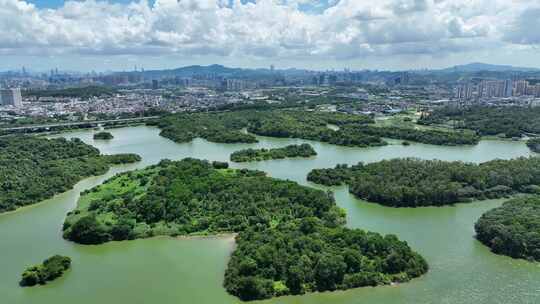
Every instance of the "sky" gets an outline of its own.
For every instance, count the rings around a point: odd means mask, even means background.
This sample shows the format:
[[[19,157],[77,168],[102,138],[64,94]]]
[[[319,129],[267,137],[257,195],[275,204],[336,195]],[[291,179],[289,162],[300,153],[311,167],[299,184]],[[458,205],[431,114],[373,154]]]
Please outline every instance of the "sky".
[[[540,0],[151,0],[86,0],[70,1],[48,0],[0,0],[0,70],[17,70],[25,66],[27,70],[44,71],[53,68],[77,71],[127,71],[135,68],[162,69],[197,64],[222,64],[227,66],[253,68],[274,65],[278,68],[304,68],[317,70],[350,68],[354,70],[365,69],[391,70],[437,68],[476,62],[540,68]]]

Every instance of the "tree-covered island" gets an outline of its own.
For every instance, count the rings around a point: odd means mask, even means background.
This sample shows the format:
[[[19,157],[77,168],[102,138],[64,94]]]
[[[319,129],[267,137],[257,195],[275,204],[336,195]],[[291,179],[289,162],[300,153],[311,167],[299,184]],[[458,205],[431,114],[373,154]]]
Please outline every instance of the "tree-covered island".
[[[353,166],[339,165],[332,169],[314,169],[308,175],[308,180],[315,183],[330,186],[345,184],[349,185],[349,191],[361,199],[394,207],[404,207],[437,206],[484,199],[503,197],[517,193],[535,193],[540,189],[540,158],[528,157],[509,160],[495,160],[480,164],[441,161],[437,160],[423,160],[411,158],[386,160],[374,163],[366,164],[360,163]]]
[[[307,144],[302,144],[300,145],[289,145],[285,147],[281,148],[264,149],[245,149],[234,152],[230,155],[230,160],[234,162],[247,162],[268,160],[301,157],[306,158],[318,155],[315,149],[311,145]]]
[[[133,154],[101,155],[98,149],[84,143],[79,139],[66,140],[62,138],[54,139],[48,139],[39,137],[14,135],[0,138],[0,213],[13,210],[19,207],[36,203],[71,189],[78,182],[87,177],[104,174],[113,165],[140,161],[140,156]]]
[[[506,202],[500,207],[491,210],[482,215],[475,225],[476,236],[478,240],[490,248],[494,253],[506,255],[515,258],[521,258],[536,261],[540,261],[540,197],[536,196],[529,196],[514,199]]]
[[[93,139],[96,140],[110,140],[114,138],[114,137],[110,132],[102,131],[97,133],[96,132],[93,136]]]
[[[260,171],[224,169],[223,164],[191,159],[179,161],[162,160],[159,164],[140,170],[119,174],[103,184],[83,193],[75,210],[69,213],[64,226],[64,237],[82,244],[97,244],[113,240],[123,240],[163,235],[209,235],[223,233],[238,233],[236,240],[237,244],[226,271],[224,285],[227,291],[243,300],[253,300],[318,291],[327,291],[408,281],[425,273],[428,269],[427,262],[404,242],[391,235],[386,236],[361,230],[344,228],[345,213],[338,208],[331,193],[299,185],[294,182],[270,178]]]
[[[42,264],[29,267],[22,273],[22,277],[20,283],[19,281],[20,286],[26,287],[27,286],[43,285],[50,281],[54,280],[59,277],[63,275],[65,271],[71,267],[71,259],[68,257],[59,255],[55,255],[45,260]]]

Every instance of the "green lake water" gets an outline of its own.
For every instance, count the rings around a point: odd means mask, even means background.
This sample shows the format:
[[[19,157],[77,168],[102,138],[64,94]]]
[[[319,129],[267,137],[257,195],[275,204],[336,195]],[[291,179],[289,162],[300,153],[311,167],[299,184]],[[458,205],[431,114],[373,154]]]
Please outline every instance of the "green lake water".
[[[405,147],[393,140],[394,145],[365,149],[340,147],[306,140],[259,138],[261,143],[236,145],[216,144],[197,139],[190,143],[177,144],[159,136],[159,129],[141,126],[110,130],[115,138],[110,141],[93,141],[93,131],[84,131],[61,134],[56,136],[78,137],[107,154],[131,152],[140,154],[144,159],[140,163],[113,168],[104,176],[89,178],[77,184],[75,188],[42,203],[0,216],[0,303],[72,304],[175,303],[215,304],[240,303],[237,299],[227,294],[222,286],[223,275],[234,241],[230,238],[188,239],[158,238],[112,243],[96,246],[84,246],[65,241],[61,236],[61,227],[66,213],[74,208],[80,191],[90,188],[119,172],[147,166],[164,158],[177,159],[188,157],[226,161],[230,153],[241,148],[252,147],[278,147],[295,143],[312,143],[319,156],[309,159],[277,160],[232,166],[263,170],[273,177],[293,180],[305,185],[315,186],[305,180],[310,169],[332,167],[339,163],[371,162],[391,158],[404,157],[481,162],[497,158],[511,158],[530,155],[529,151],[523,142],[501,141],[483,141],[475,147],[445,147],[417,144]],[[473,224],[482,213],[501,204],[503,200],[485,201],[448,207],[405,209],[394,209],[360,201],[351,196],[345,187],[332,188],[338,204],[347,210],[348,226],[397,235],[425,257],[431,268],[427,275],[406,284],[272,299],[263,303],[374,303],[379,304],[480,303],[540,303],[540,264],[495,255],[474,239]],[[56,253],[73,257],[73,267],[61,278],[47,285],[33,288],[19,288],[18,281],[25,267],[41,262],[45,258]]]

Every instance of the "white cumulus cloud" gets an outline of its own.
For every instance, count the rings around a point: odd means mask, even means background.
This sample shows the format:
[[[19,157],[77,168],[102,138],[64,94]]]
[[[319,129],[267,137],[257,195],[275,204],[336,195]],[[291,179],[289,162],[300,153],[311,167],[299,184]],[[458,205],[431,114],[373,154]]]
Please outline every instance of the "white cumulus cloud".
[[[42,54],[145,55],[175,54],[185,56],[249,56],[263,58],[320,58],[345,59],[405,54],[441,55],[500,47],[534,45],[540,42],[538,31],[540,8],[535,0],[344,0],[324,2],[332,4],[317,13],[302,11],[302,5],[322,6],[322,2],[313,0],[260,0],[251,2],[222,0],[157,0],[153,5],[144,0],[125,4],[115,4],[100,0],[66,1],[63,6],[53,9],[40,8],[22,0],[0,0],[0,55]]]

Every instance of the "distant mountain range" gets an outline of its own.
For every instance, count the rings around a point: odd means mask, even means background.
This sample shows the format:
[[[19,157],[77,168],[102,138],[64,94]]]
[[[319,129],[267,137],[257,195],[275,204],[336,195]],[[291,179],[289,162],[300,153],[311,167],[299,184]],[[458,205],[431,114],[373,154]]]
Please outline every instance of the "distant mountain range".
[[[176,76],[190,77],[195,75],[206,74],[214,74],[225,75],[229,74],[231,75],[242,72],[245,69],[237,68],[231,68],[216,64],[205,66],[195,65],[189,66],[172,69],[160,70],[153,70],[145,71],[145,73],[150,74],[156,73],[163,74],[168,74]]]
[[[195,65],[171,69],[153,70],[144,71],[145,76],[152,78],[171,77],[192,77],[213,75],[221,77],[240,78],[261,78],[274,77],[278,74],[291,76],[309,73],[315,73],[318,71],[313,71],[301,69],[272,70],[267,68],[249,69],[251,68],[232,68],[217,64],[207,66]],[[534,68],[517,67],[508,65],[495,65],[483,63],[471,63],[442,69],[422,70],[411,70],[408,72],[419,74],[429,75],[430,74],[449,74],[462,73],[467,74],[487,72],[495,73],[514,72],[540,72],[540,69]],[[369,71],[377,73],[398,73],[398,71],[393,72],[379,70],[381,71]]]
[[[194,65],[172,69],[160,70],[149,70],[144,72],[146,76],[154,77],[161,76],[186,77],[194,77],[200,75],[213,75],[225,77],[254,77],[269,76],[275,73],[269,69],[255,69],[233,68],[223,66],[223,65],[214,64],[209,66]]]
[[[471,64],[460,65],[440,70],[438,71],[447,72],[462,72],[466,73],[487,71],[492,72],[536,72],[540,71],[540,69],[534,68],[516,67],[508,65],[496,65],[481,63],[469,63]]]
[[[183,77],[195,77],[199,75],[213,75],[225,77],[263,77],[276,76],[276,73],[284,75],[297,75],[315,73],[324,71],[319,71],[295,68],[274,70],[267,68],[239,68],[227,67],[216,63],[211,65],[194,65],[170,69],[148,70],[144,71],[145,76],[154,77],[172,76]],[[540,72],[540,68],[519,67],[508,65],[496,65],[477,62],[440,69],[430,69],[408,70],[408,72],[417,74],[460,73],[499,72]],[[377,73],[398,73],[401,71],[379,70],[371,70],[368,72]],[[8,75],[21,72],[20,71],[0,71],[0,75]],[[131,72],[126,71],[122,72],[115,72],[121,74],[140,73],[142,72]],[[79,72],[70,72],[70,74],[76,74]],[[359,72],[366,72],[366,70]]]

